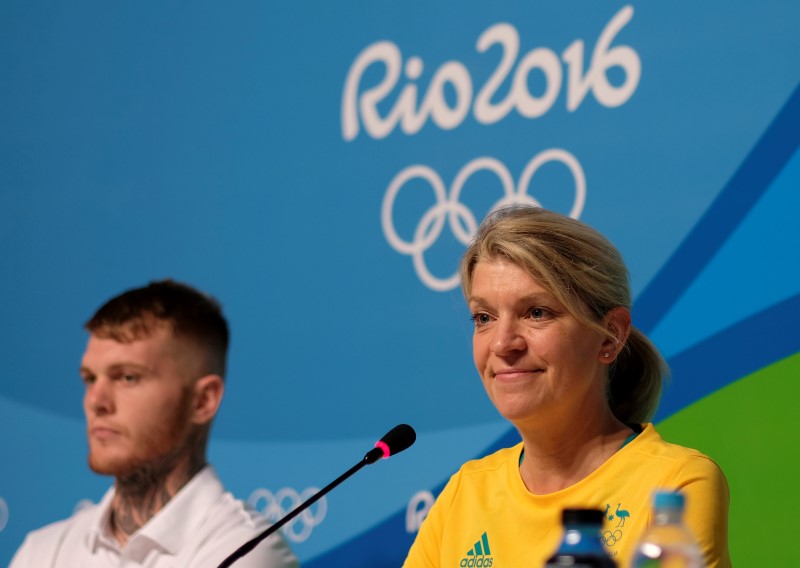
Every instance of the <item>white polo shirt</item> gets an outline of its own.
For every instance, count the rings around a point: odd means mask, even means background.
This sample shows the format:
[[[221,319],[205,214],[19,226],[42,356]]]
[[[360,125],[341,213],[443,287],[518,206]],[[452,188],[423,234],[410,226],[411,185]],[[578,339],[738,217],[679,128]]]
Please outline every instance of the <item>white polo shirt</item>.
[[[242,544],[259,534],[269,526],[268,521],[226,492],[212,467],[207,465],[169,501],[166,506],[130,537],[123,549],[110,532],[110,505],[114,495],[114,488],[109,489],[99,504],[79,511],[69,518],[29,533],[11,563],[10,568],[96,568],[119,567],[177,568],[215,568]],[[253,550],[234,564],[235,568],[296,568],[300,565],[284,539],[277,533],[263,541]]]

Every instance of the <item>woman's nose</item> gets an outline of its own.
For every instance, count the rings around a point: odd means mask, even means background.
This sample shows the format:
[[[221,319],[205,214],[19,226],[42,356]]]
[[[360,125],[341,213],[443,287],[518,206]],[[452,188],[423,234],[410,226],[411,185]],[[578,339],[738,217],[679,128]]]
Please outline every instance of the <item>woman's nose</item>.
[[[492,352],[496,355],[503,356],[511,353],[525,350],[527,344],[518,324],[512,321],[499,321],[495,328],[495,335],[492,340],[491,345]]]

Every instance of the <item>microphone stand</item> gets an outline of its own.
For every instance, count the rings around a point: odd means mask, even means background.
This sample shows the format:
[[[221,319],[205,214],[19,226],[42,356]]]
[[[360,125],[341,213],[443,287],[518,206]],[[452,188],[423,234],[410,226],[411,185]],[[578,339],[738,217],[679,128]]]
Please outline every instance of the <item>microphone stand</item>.
[[[224,560],[217,568],[228,568],[237,560],[251,551],[260,543],[329,492],[355,473],[365,466],[373,463],[385,454],[383,450],[377,447],[370,450],[361,461],[352,467],[289,513],[255,537],[241,546]]]

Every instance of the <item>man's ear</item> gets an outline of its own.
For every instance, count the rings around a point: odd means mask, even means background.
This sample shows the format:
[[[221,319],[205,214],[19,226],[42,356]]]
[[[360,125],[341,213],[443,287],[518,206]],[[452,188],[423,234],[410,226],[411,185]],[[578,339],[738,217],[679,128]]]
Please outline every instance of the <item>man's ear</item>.
[[[213,374],[203,376],[197,380],[194,386],[194,400],[192,416],[192,422],[199,425],[206,424],[210,422],[216,414],[220,405],[224,391],[224,382],[220,375]]]
[[[601,351],[599,355],[599,361],[609,364],[615,360],[619,353],[624,347],[630,333],[631,325],[631,317],[630,312],[626,307],[618,306],[608,311],[605,317],[605,324],[610,336],[605,339],[601,347]]]

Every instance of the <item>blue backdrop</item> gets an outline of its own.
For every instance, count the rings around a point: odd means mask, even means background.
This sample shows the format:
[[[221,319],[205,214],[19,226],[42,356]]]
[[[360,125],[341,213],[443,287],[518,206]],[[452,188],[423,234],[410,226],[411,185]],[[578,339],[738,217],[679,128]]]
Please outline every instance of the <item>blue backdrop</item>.
[[[400,421],[414,425],[420,438],[410,451],[362,471],[286,530],[294,549],[308,567],[399,566],[433,495],[461,463],[515,438],[488,401],[471,363],[471,324],[454,275],[459,255],[475,226],[492,207],[503,202],[533,202],[578,217],[609,236],[628,260],[636,302],[634,320],[661,348],[676,372],[658,415],[661,420],[800,350],[796,322],[800,312],[798,245],[800,94],[800,4],[788,2],[661,2],[565,1],[349,3],[208,2],[72,3],[7,0],[0,4],[0,295],[0,345],[4,365],[0,391],[0,564],[8,561],[28,530],[69,515],[84,499],[96,501],[111,481],[88,473],[78,365],[86,338],[81,325],[104,300],[125,289],[167,276],[188,282],[220,298],[233,330],[228,387],[211,446],[211,458],[230,490],[275,517],[358,461],[380,435]],[[731,523],[744,522],[748,512],[733,510]],[[731,353],[732,336],[750,346]],[[725,469],[735,489],[735,468]]]

